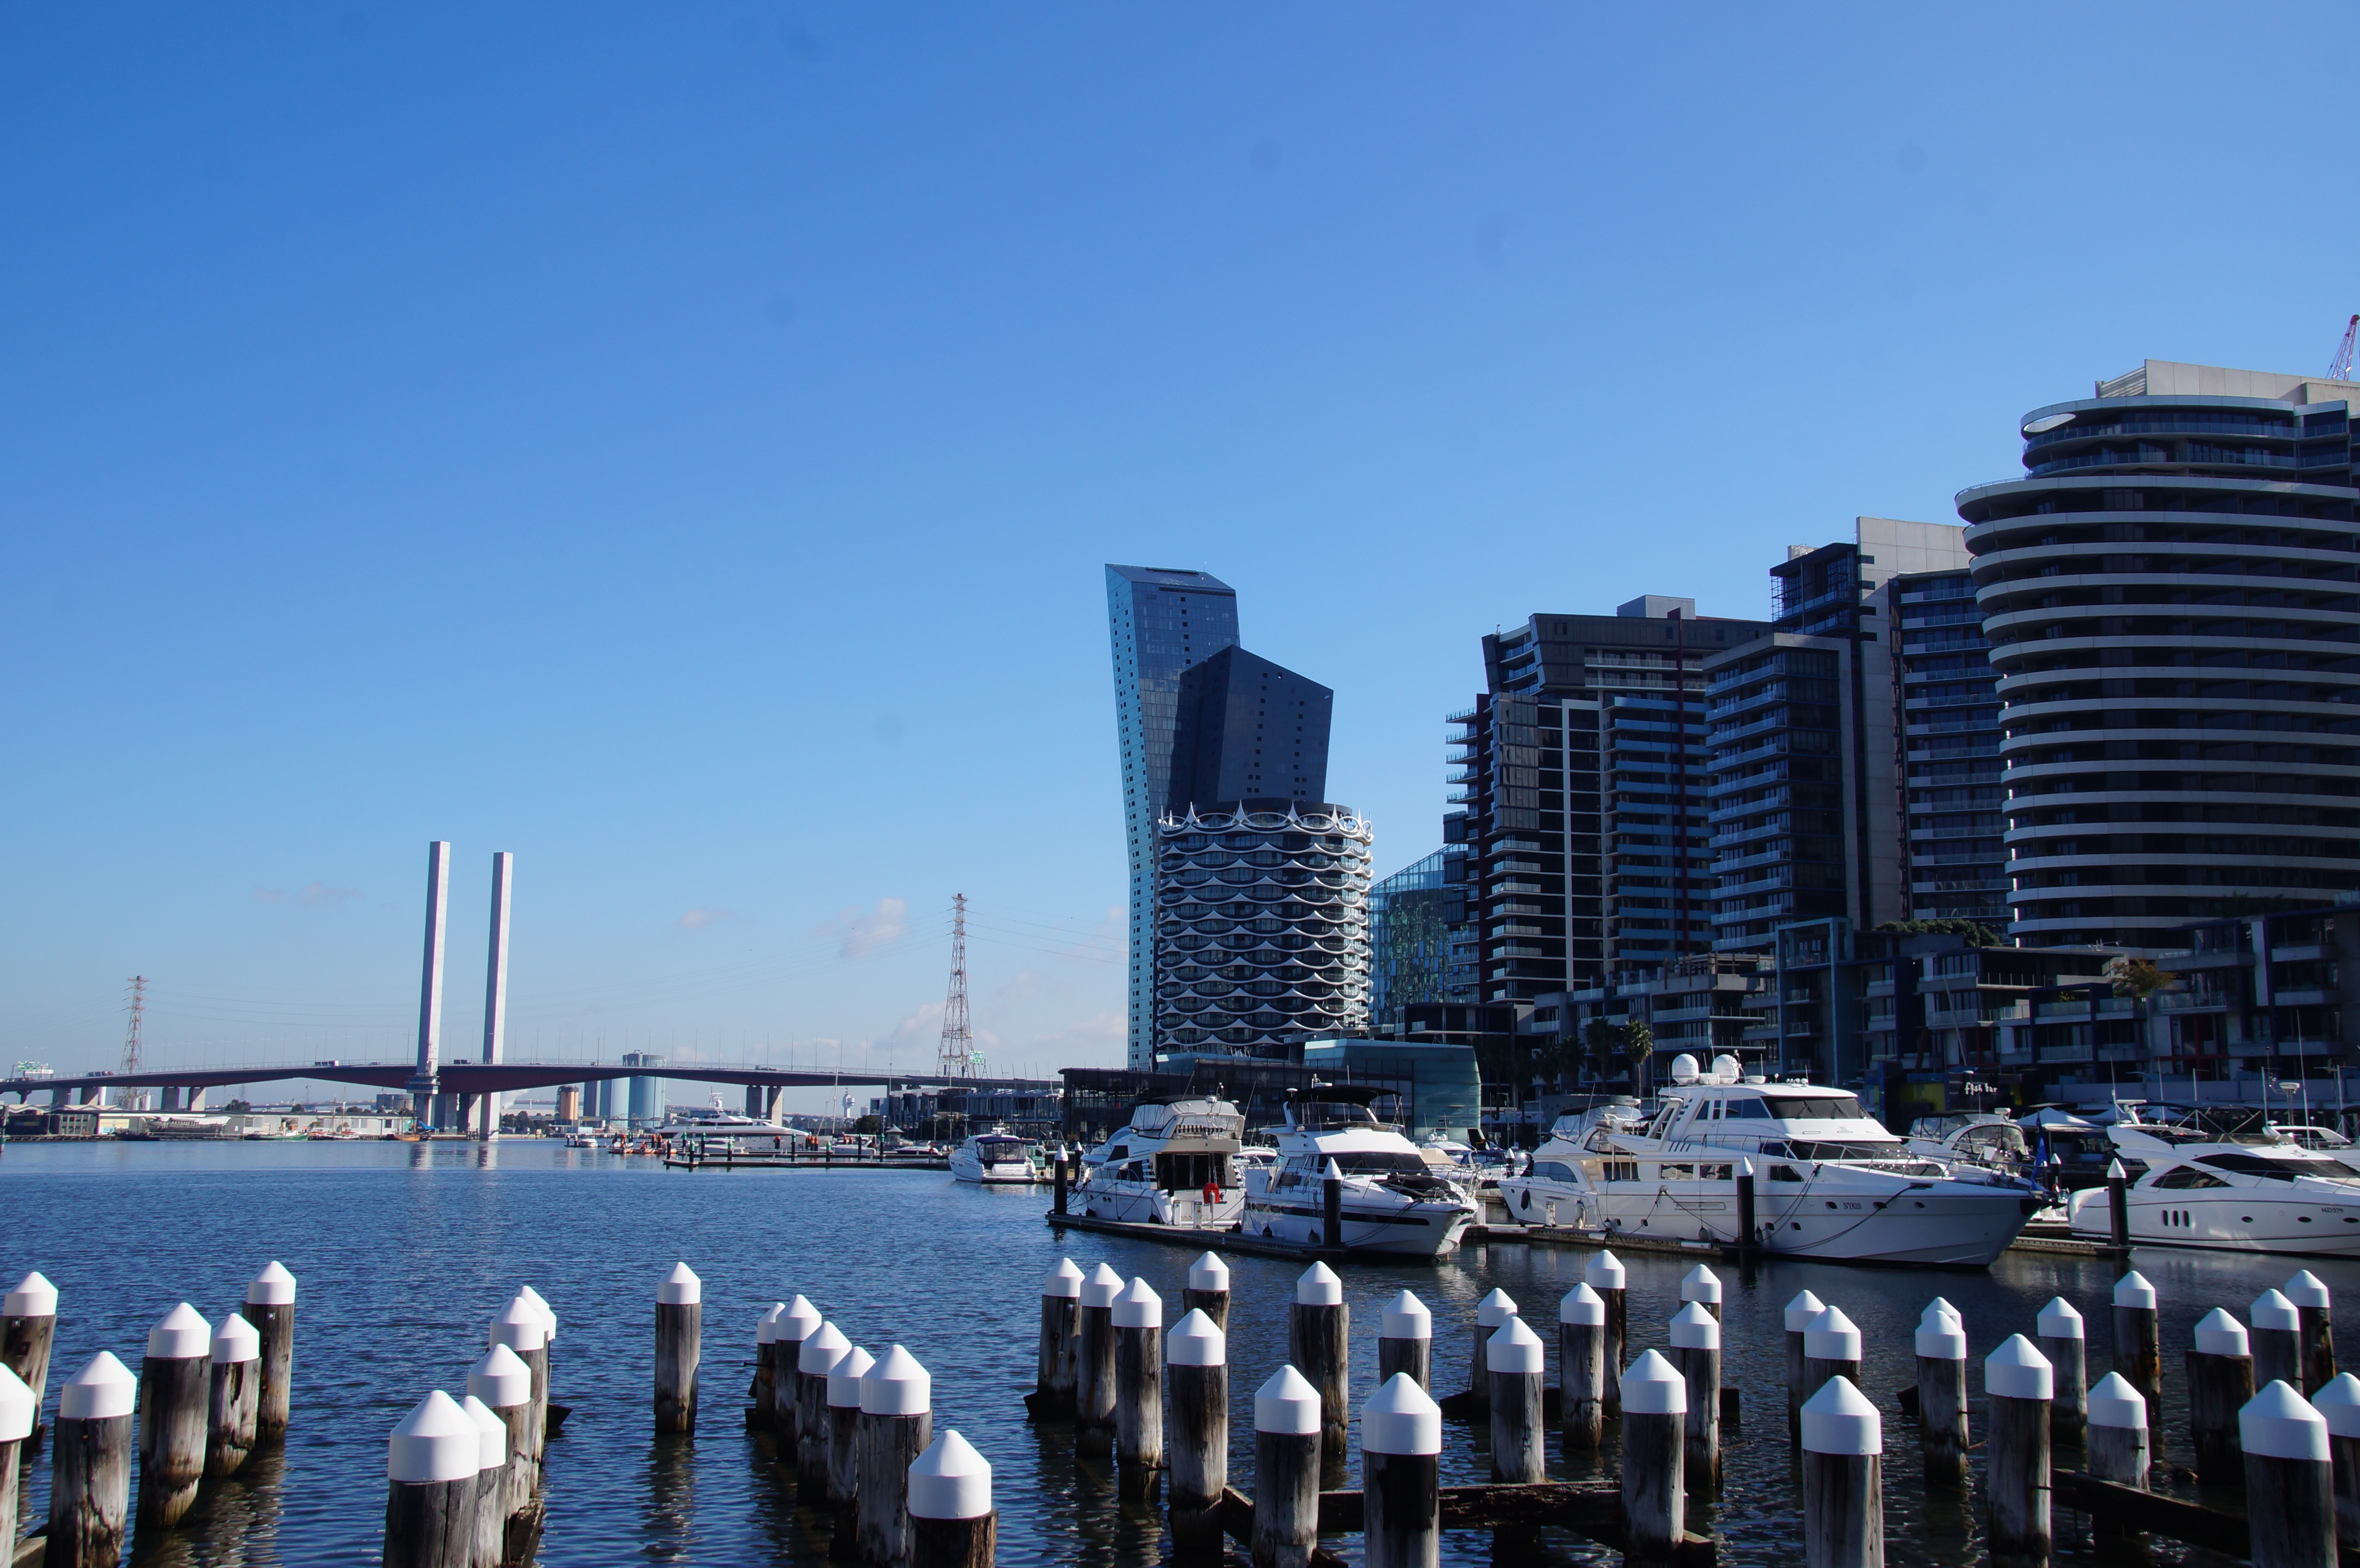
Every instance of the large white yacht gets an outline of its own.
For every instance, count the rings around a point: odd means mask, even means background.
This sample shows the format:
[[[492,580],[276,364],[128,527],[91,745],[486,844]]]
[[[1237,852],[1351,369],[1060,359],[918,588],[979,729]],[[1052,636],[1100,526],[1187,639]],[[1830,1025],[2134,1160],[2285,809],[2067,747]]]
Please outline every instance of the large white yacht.
[[[949,1158],[948,1167],[956,1181],[986,1185],[1032,1185],[1042,1180],[1038,1160],[1039,1142],[1007,1132],[1001,1127],[969,1137]]]
[[[1755,1178],[1755,1239],[1765,1253],[1831,1260],[1984,1267],[2006,1247],[2042,1202],[2038,1188],[2005,1172],[1918,1154],[1869,1116],[1852,1094],[1797,1082],[1772,1083],[1743,1075],[1734,1057],[1717,1057],[1709,1072],[1681,1054],[1653,1111],[1617,1105],[1559,1119],[1524,1172],[1501,1181],[1513,1218],[1534,1224],[1554,1203],[1558,1224],[1671,1240],[1729,1244],[1741,1240],[1736,1181],[1740,1160],[1751,1161]]]
[[[2223,1138],[2148,1125],[2113,1127],[2113,1141],[2126,1162],[2136,1159],[2147,1165],[2126,1192],[2129,1236],[2135,1246],[2161,1246],[2326,1256],[2360,1256],[2360,1171],[2351,1160],[2312,1149],[2271,1127]],[[2111,1236],[2109,1193],[2100,1186],[2073,1192],[2069,1215],[2074,1235],[2102,1240]]]
[[[1316,1244],[1325,1241],[1324,1180],[1331,1165],[1340,1176],[1341,1241],[1348,1251],[1436,1258],[1454,1251],[1479,1211],[1468,1186],[1438,1171],[1397,1127],[1378,1121],[1369,1105],[1382,1092],[1365,1088],[1316,1084],[1289,1101],[1284,1125],[1265,1130],[1273,1136],[1280,1157],[1273,1168],[1249,1172],[1242,1221],[1246,1235]]]
[[[1917,1118],[1906,1138],[1909,1152],[1942,1160],[1974,1164],[2016,1175],[2023,1174],[2031,1163],[2031,1151],[2023,1132],[2012,1118],[2000,1113],[1955,1113]]]
[[[1237,1160],[1245,1119],[1235,1104],[1207,1095],[1139,1103],[1123,1127],[1083,1157],[1083,1171],[1069,1200],[1086,1217],[1217,1229],[1231,1229],[1240,1216],[1242,1200]]]

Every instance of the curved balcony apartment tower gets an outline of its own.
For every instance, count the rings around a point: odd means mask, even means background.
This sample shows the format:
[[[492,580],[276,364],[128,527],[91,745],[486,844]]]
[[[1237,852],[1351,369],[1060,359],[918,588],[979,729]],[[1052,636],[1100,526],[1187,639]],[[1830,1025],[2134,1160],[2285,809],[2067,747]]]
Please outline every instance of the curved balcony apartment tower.
[[[2151,361],[2083,399],[2035,409],[2023,419],[2025,476],[1963,491],[1958,499],[2003,712],[2014,934],[2025,944],[2183,945],[2176,927],[2276,900],[2317,903],[2360,886],[2360,563],[2350,408],[2360,385]]]

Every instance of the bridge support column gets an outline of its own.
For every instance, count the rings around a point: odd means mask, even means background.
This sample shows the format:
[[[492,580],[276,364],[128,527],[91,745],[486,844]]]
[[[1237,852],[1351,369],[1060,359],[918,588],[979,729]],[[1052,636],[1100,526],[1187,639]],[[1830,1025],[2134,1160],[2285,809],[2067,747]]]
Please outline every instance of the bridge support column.
[[[186,1091],[176,1085],[165,1085],[160,1088],[159,1108],[162,1112],[169,1113],[178,1112],[185,1109],[183,1099]]]
[[[191,1113],[202,1111],[205,1107],[206,1087],[202,1085],[190,1088],[185,1093],[185,1108]]]

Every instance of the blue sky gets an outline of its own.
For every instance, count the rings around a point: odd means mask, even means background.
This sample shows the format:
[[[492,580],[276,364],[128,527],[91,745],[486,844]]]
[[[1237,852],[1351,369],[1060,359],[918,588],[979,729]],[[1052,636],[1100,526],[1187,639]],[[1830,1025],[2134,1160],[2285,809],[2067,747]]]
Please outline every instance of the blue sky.
[[[1692,594],[1706,613],[1758,615],[1785,545],[1841,538],[1857,513],[1948,520],[1952,492],[2013,469],[2015,417],[2150,357],[2322,371],[2360,293],[2340,124],[2355,30],[2350,10],[2041,7],[316,5],[0,9],[0,458],[10,895],[0,907],[0,1053],[89,1067],[119,1054],[125,976],[151,975],[150,1058],[188,1062],[404,1053],[413,1025],[424,843],[455,844],[450,1042],[473,1044],[489,853],[518,854],[512,1039],[519,1052],[927,1060],[938,1025],[951,893],[974,899],[976,1007],[996,1063],[1032,1068],[1120,1060],[1122,843],[1100,563],[1200,567],[1238,586],[1247,645],[1338,690],[1330,792],[1373,817],[1383,871],[1431,849],[1443,803],[1441,717],[1479,684],[1478,636],[1537,610],[1602,611],[1640,592]]]

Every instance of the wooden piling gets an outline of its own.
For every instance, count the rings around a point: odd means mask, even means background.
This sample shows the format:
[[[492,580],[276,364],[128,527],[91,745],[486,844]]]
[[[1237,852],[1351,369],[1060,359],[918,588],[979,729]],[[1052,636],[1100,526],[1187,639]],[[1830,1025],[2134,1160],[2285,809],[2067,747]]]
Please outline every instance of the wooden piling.
[[[207,1477],[224,1477],[238,1472],[257,1444],[259,1401],[259,1333],[240,1314],[226,1315],[213,1332],[209,1348],[209,1385],[207,1405],[207,1432],[203,1470]]]
[[[1704,1500],[1718,1496],[1721,1475],[1720,1436],[1721,1399],[1721,1323],[1705,1300],[1691,1299],[1670,1322],[1671,1361],[1683,1376],[1687,1388],[1687,1410],[1684,1421],[1684,1482],[1689,1495]]]
[[[2114,1368],[2141,1393],[2147,1403],[2152,1432],[2161,1417],[2162,1367],[2158,1296],[2151,1283],[2134,1269],[2117,1280],[2113,1290],[2112,1305]]]
[[[908,1568],[914,1552],[910,1496],[912,1468],[934,1443],[930,1375],[902,1345],[892,1345],[860,1381],[858,1550],[861,1560],[876,1568]]]
[[[775,1302],[759,1317],[756,1333],[756,1366],[749,1394],[748,1426],[757,1430],[768,1430],[774,1421],[776,1394],[776,1325],[787,1311],[784,1301]]]
[[[1143,1278],[1134,1277],[1116,1301],[1111,1317],[1116,1345],[1116,1450],[1119,1496],[1134,1500],[1151,1497],[1165,1466],[1163,1397],[1163,1301]]]
[[[1684,1534],[1686,1380],[1671,1363],[1651,1348],[1626,1367],[1621,1379],[1622,1439],[1622,1493],[1627,1536],[1624,1544],[1626,1568],[1671,1568]]]
[[[28,1272],[0,1301],[0,1363],[30,1390],[34,1402],[33,1429],[27,1441],[37,1443],[43,1429],[42,1416],[58,1309],[58,1292],[54,1285],[37,1270]]]
[[[471,1553],[475,1568],[499,1568],[504,1553],[507,1517],[501,1506],[508,1435],[507,1426],[488,1406],[470,1393],[460,1403],[478,1434],[477,1471],[475,1488],[475,1527]]]
[[[1084,1281],[1079,1299],[1076,1364],[1076,1453],[1085,1457],[1108,1457],[1113,1454],[1116,1437],[1116,1362],[1111,1308],[1125,1281],[1107,1265],[1100,1262]]]
[[[1757,1190],[1755,1167],[1749,1157],[1740,1156],[1736,1167],[1735,1190],[1738,1215],[1737,1245],[1743,1259],[1753,1259],[1758,1253],[1762,1244],[1761,1229],[1757,1218]]]
[[[1984,1363],[1991,1428],[1987,1443],[1988,1542],[1993,1568],[2046,1568],[2052,1547],[2049,1406],[2053,1388],[2051,1367],[2032,1342],[2020,1334],[2010,1336]]]
[[[259,1335],[259,1388],[257,1430],[258,1445],[269,1445],[283,1442],[290,1418],[298,1281],[295,1276],[274,1259],[249,1282],[241,1312]]]
[[[1053,1157],[1053,1215],[1063,1216],[1069,1214],[1069,1171],[1065,1150],[1061,1145]]]
[[[388,1494],[382,1558],[383,1568],[475,1568],[481,1441],[475,1423],[458,1403],[438,1389],[425,1397],[393,1430],[388,1442]]]
[[[1626,1269],[1610,1250],[1601,1249],[1585,1265],[1583,1281],[1598,1294],[1603,1306],[1604,1410],[1610,1420],[1620,1411],[1620,1380],[1626,1337]]]
[[[1438,1463],[1442,1438],[1440,1409],[1422,1384],[1404,1371],[1389,1377],[1361,1409],[1362,1519],[1367,1568],[1438,1568],[1440,1538],[1440,1494]],[[1494,1399],[1495,1425],[1502,1399]],[[1495,1364],[1491,1376],[1502,1376]]]
[[[851,1346],[848,1338],[831,1323],[825,1321],[805,1338],[798,1353],[798,1414],[795,1453],[795,1484],[798,1501],[803,1506],[817,1509],[825,1506],[827,1447],[830,1425],[827,1414],[827,1373]]]
[[[2110,1243],[2120,1255],[2126,1256],[2131,1246],[2127,1192],[2129,1184],[2125,1169],[2118,1158],[2110,1161],[2106,1173],[2108,1199]]]
[[[1829,1307],[1814,1317],[1805,1334],[1804,1402],[1830,1377],[1841,1376],[1858,1385],[1863,1347],[1861,1332],[1839,1308]]]
[[[2300,1389],[2302,1377],[2302,1340],[2299,1312],[2292,1301],[2277,1290],[2267,1290],[2250,1304],[2247,1323],[2256,1388],[2266,1388],[2272,1381],[2284,1381]]]
[[[1290,1321],[1290,1364],[1320,1390],[1322,1405],[1321,1461],[1323,1474],[1340,1481],[1347,1456],[1349,1436],[1349,1315],[1339,1277],[1323,1262],[1315,1262],[1297,1280]]]
[[[1470,1393],[1477,1410],[1486,1408],[1489,1396],[1487,1349],[1489,1341],[1509,1319],[1521,1314],[1518,1303],[1502,1290],[1495,1288],[1479,1301],[1471,1345],[1470,1368]]]
[[[1036,1351],[1036,1389],[1029,1407],[1036,1419],[1070,1419],[1074,1413],[1076,1344],[1079,1299],[1083,1282],[1082,1272],[1069,1258],[1063,1258],[1045,1279],[1041,1291],[1039,1332]]]
[[[701,1359],[701,1279],[684,1262],[679,1262],[657,1288],[653,1374],[654,1430],[659,1432],[693,1432],[695,1427],[698,1399],[698,1371]]]
[[[537,1356],[520,1355],[535,1371],[537,1379],[535,1396],[542,1428],[537,1454],[545,1447],[545,1439],[552,1426],[550,1412],[554,1383],[554,1344],[559,1333],[558,1318],[549,1302],[530,1284],[519,1286],[516,1298],[525,1303],[539,1318],[542,1331],[541,1347]]]
[[[1603,1443],[1605,1369],[1604,1303],[1599,1293],[1585,1283],[1578,1285],[1562,1299],[1559,1311],[1560,1411],[1565,1444],[1570,1449],[1593,1452]]]
[[[2111,1372],[2088,1392],[2085,1444],[2088,1473],[2104,1480],[2146,1490],[2150,1488],[2151,1449],[2147,1402],[2135,1386],[2118,1373]]]
[[[2242,1484],[2243,1469],[2236,1415],[2254,1396],[2253,1367],[2245,1328],[2223,1310],[2215,1309],[2196,1325],[2193,1348],[2186,1355],[2191,1441],[2199,1475],[2206,1483],[2234,1489]]]
[[[2051,1299],[2036,1316],[2037,1345],[2052,1367],[2052,1391],[2050,1411],[2052,1443],[2081,1447],[2086,1422],[2087,1373],[2083,1318],[2062,1296]]]
[[[2327,1424],[2288,1380],[2272,1379],[2238,1412],[2253,1568],[2334,1568],[2337,1562],[2336,1503]]]
[[[849,1560],[858,1551],[858,1508],[862,1478],[859,1445],[861,1380],[875,1365],[875,1358],[862,1347],[851,1345],[829,1367],[825,1379],[825,1497],[831,1522],[830,1556]]]
[[[1343,1247],[1341,1208],[1342,1179],[1338,1163],[1331,1158],[1322,1177],[1323,1246],[1330,1252],[1338,1251]]]
[[[1229,1386],[1225,1333],[1204,1308],[1192,1308],[1169,1334],[1165,1350],[1171,1407],[1171,1518],[1175,1559],[1185,1562],[1218,1562],[1224,1551],[1219,1503],[1228,1483]]]
[[[820,1325],[824,1318],[803,1294],[796,1294],[774,1327],[774,1402],[772,1427],[778,1461],[792,1469],[796,1462],[796,1446],[799,1439],[803,1378],[800,1367],[800,1352],[804,1342]]]
[[[1809,1393],[1804,1387],[1807,1357],[1805,1337],[1810,1324],[1827,1306],[1812,1292],[1807,1290],[1798,1293],[1785,1307],[1783,1316],[1786,1341],[1787,1422],[1790,1443],[1800,1445],[1800,1410]]]
[[[549,1378],[549,1356],[546,1322],[534,1305],[520,1294],[510,1301],[489,1325],[488,1345],[507,1349],[527,1367],[530,1381],[531,1412],[527,1423],[528,1453],[533,1464],[536,1482],[546,1440]]]
[[[1190,1267],[1183,1294],[1183,1311],[1203,1311],[1215,1325],[1226,1333],[1230,1294],[1230,1271],[1225,1261],[1212,1251],[1207,1251],[1199,1256]]]
[[[1432,1317],[1430,1312],[1414,1293],[1404,1289],[1381,1312],[1381,1330],[1377,1346],[1380,1387],[1397,1374],[1407,1374],[1423,1388],[1431,1389]]]
[[[1805,1405],[1802,1414],[1804,1555],[1807,1568],[1883,1568],[1885,1538],[1882,1507],[1881,1417],[1875,1405],[1848,1377],[1830,1377]]]
[[[1684,1276],[1679,1285],[1679,1299],[1683,1303],[1693,1302],[1703,1307],[1717,1323],[1721,1320],[1723,1289],[1722,1280],[1707,1266],[1699,1263]]]
[[[1324,1416],[1320,1390],[1292,1366],[1285,1366],[1262,1385],[1255,1395],[1255,1439],[1254,1511],[1251,1556],[1255,1568],[1308,1568],[1317,1546]]]
[[[2336,1526],[2339,1541],[2360,1544],[2360,1378],[2345,1372],[2332,1378],[2311,1401],[2326,1424],[2336,1506]]]
[[[2307,1269],[2291,1277],[2280,1290],[2297,1309],[2301,1337],[2301,1389],[2308,1398],[2314,1395],[2338,1376],[2332,1323],[2331,1296],[2328,1287]]]
[[[908,1509],[912,1526],[912,1568],[994,1568],[996,1551],[996,1518],[991,1500],[991,1473],[989,1465],[954,1430],[945,1432],[910,1466],[907,1475]]]
[[[1971,1442],[1966,1371],[1968,1346],[1961,1319],[1939,1298],[1926,1310],[1916,1333],[1917,1386],[1924,1479],[1928,1487],[1956,1492],[1965,1490]]]
[[[1546,1480],[1546,1425],[1542,1409],[1546,1346],[1519,1315],[1508,1317],[1487,1344],[1487,1386],[1492,1481],[1503,1484],[1528,1484]]]
[[[138,1402],[139,1475],[135,1523],[141,1531],[165,1531],[176,1526],[194,1502],[203,1475],[207,1436],[211,1324],[184,1301],[149,1331],[141,1375]]]
[[[0,1563],[15,1564],[19,1511],[18,1482],[20,1466],[35,1427],[38,1406],[33,1391],[6,1365],[0,1365]]]
[[[539,1466],[530,1443],[531,1375],[530,1367],[508,1346],[495,1345],[469,1369],[466,1391],[501,1421],[508,1433],[500,1489],[502,1518],[510,1519],[527,1508],[538,1488]]]

